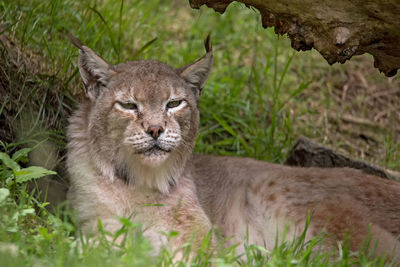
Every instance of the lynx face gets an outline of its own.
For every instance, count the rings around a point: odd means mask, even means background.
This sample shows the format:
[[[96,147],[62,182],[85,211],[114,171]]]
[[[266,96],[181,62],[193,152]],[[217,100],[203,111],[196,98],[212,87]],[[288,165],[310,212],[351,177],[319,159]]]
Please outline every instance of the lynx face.
[[[105,93],[100,98],[112,98],[111,107],[105,122],[107,131],[99,138],[109,138],[115,145],[116,153],[122,158],[137,161],[144,165],[155,167],[160,166],[171,157],[181,157],[191,152],[198,126],[198,112],[195,91],[188,87],[183,79],[178,76],[174,69],[162,63],[153,61],[141,61],[125,64],[117,67],[114,76],[110,82],[109,94]]]
[[[184,167],[187,159],[191,154],[198,131],[199,115],[197,103],[212,64],[212,53],[207,40],[206,46],[207,54],[196,62],[179,69],[175,69],[161,62],[149,60],[129,62],[113,66],[106,62],[87,47],[74,40],[74,44],[80,48],[79,55],[79,69],[90,105],[87,132],[89,136],[93,164],[106,176],[113,180],[119,176],[123,176],[133,183],[155,187],[164,192],[168,191],[167,184],[174,183]]]

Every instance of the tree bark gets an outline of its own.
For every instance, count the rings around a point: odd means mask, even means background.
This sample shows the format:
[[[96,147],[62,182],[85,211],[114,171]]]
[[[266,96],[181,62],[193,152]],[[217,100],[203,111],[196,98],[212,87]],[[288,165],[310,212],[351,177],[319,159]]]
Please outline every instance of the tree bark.
[[[269,0],[236,0],[248,6],[252,6],[260,11],[263,27],[275,27],[275,34],[287,34],[291,40],[292,47],[298,51],[316,48],[330,65],[337,62],[343,63],[355,55],[360,55],[366,53],[373,55],[375,61],[373,65],[387,76],[394,76],[400,67],[400,0]],[[191,8],[198,8],[204,4],[223,14],[227,6],[234,0],[189,0]]]

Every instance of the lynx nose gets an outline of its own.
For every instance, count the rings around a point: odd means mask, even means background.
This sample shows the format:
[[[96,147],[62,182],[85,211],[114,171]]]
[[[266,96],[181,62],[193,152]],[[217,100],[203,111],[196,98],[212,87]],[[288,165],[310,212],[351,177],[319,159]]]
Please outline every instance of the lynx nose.
[[[164,130],[164,129],[161,125],[157,124],[158,125],[150,125],[147,130],[146,132],[150,135],[155,139],[157,139],[159,136]]]

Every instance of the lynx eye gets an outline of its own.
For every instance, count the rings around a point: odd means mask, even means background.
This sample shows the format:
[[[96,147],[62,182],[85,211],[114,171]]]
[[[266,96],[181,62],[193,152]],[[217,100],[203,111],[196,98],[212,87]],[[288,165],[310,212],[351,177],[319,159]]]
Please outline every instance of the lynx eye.
[[[138,108],[138,107],[135,103],[131,102],[118,102],[118,103],[122,108],[130,110],[137,110]]]
[[[166,108],[174,108],[179,106],[182,102],[182,100],[175,100],[177,101],[172,101],[168,102],[166,106],[168,107]]]

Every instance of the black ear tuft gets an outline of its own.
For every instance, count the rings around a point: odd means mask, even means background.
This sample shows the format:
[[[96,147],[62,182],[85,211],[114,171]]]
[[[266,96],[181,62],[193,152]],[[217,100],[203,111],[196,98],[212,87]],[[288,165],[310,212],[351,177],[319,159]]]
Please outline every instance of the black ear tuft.
[[[82,48],[84,45],[82,41],[75,37],[70,33],[68,33],[68,37],[73,45],[80,49],[82,49]]]
[[[210,37],[211,33],[209,33],[206,38],[204,42],[205,48],[207,53],[210,52],[212,52],[212,48],[210,40]]]

